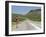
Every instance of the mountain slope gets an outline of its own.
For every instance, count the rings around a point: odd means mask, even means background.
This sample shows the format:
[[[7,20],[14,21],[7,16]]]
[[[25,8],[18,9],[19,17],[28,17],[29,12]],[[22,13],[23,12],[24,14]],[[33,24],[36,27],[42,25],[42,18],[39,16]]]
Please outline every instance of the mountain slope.
[[[29,11],[29,12],[26,16],[30,19],[36,21],[41,21],[41,9],[36,9],[38,10],[33,10]]]

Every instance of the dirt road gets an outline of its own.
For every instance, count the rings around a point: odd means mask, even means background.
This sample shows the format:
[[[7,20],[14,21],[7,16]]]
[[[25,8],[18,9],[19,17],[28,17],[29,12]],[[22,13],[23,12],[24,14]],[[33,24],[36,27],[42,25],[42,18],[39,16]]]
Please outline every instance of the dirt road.
[[[26,20],[22,22],[20,22],[17,26],[16,24],[16,29],[14,25],[14,29],[15,31],[19,31],[30,30],[36,30],[41,28],[41,23],[36,21]]]

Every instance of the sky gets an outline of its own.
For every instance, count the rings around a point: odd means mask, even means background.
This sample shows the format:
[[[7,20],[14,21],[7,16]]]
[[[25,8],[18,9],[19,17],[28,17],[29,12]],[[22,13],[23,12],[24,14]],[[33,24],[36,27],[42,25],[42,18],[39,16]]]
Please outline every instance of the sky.
[[[40,7],[28,6],[18,6],[12,5],[12,13],[21,14],[21,15],[25,15],[31,10],[40,9]]]

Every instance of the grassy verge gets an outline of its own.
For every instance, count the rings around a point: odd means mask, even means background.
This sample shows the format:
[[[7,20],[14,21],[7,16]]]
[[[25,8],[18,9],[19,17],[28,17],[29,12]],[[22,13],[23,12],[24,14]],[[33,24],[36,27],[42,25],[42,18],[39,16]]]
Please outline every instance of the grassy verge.
[[[12,22],[12,31],[15,31],[16,29],[16,22]]]

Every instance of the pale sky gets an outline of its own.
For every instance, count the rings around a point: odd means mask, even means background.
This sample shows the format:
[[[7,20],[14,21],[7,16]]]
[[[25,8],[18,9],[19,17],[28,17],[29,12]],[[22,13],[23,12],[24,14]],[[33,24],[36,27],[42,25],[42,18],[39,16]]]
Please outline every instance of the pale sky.
[[[28,6],[18,6],[12,5],[12,13],[20,14],[23,15],[27,14],[30,10],[40,9],[40,7]]]

